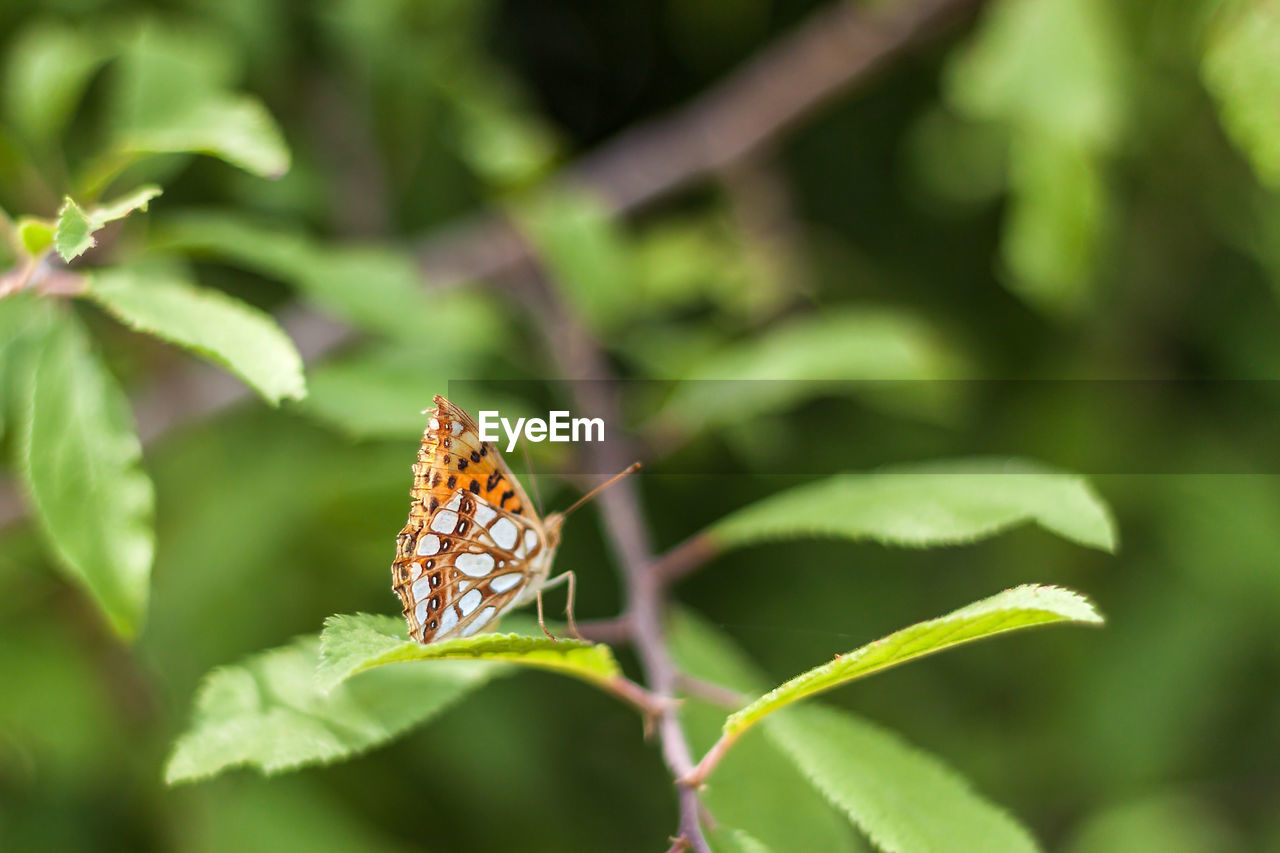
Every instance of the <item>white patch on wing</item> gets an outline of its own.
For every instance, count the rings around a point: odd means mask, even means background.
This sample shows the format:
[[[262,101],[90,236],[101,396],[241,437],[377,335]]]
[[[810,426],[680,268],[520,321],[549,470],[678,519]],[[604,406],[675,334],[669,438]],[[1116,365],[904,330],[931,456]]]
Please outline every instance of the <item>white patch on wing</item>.
[[[461,636],[465,637],[474,634],[492,618],[495,612],[495,607],[491,606],[486,606],[461,632]]]
[[[512,572],[492,578],[489,585],[491,590],[495,593],[504,593],[520,583],[523,576],[521,572]]]
[[[509,518],[503,517],[494,523],[489,529],[490,534],[496,544],[505,550],[511,550],[515,545],[518,538],[518,531],[515,525]]]
[[[451,606],[444,611],[440,618],[437,636],[447,633],[457,625],[459,618],[455,609]]]
[[[436,417],[432,417],[429,421],[429,428],[433,431],[439,431],[440,427],[440,422]]]
[[[459,520],[456,512],[446,509],[438,512],[431,522],[430,529],[439,533],[445,534],[449,534],[453,533]]]
[[[424,569],[422,563],[411,563],[410,578],[411,580],[415,580],[422,575]]]
[[[471,587],[471,581],[467,580],[463,580],[459,582],[457,591],[460,593],[464,592]]]
[[[497,512],[486,504],[477,502],[476,509],[474,515],[475,520],[480,526],[487,527],[492,520],[497,517]]]
[[[463,428],[463,424],[459,421],[454,421],[451,425],[451,430],[452,434],[456,436],[461,435]]]
[[[440,546],[440,538],[434,534],[428,534],[419,539],[416,551],[418,556],[432,556],[439,552]]]
[[[426,622],[426,618],[428,606],[428,598],[422,598],[416,604],[414,612],[418,624],[421,625]]]
[[[444,509],[456,512],[460,509],[462,495],[460,491],[455,493],[451,499],[445,504]]]
[[[538,541],[537,534],[532,530],[526,530],[522,541],[514,552],[514,556],[522,559],[527,557],[532,549],[535,547]]]
[[[413,583],[412,588],[412,593],[415,600],[420,600],[429,597],[430,593],[429,577],[422,577]]]
[[[486,553],[477,554],[471,553],[460,553],[455,560],[455,566],[458,570],[471,577],[480,578],[487,576],[494,567],[494,560],[492,556]]]
[[[458,607],[464,617],[470,615],[479,605],[482,599],[482,595],[479,589],[473,589],[463,595],[458,602]]]

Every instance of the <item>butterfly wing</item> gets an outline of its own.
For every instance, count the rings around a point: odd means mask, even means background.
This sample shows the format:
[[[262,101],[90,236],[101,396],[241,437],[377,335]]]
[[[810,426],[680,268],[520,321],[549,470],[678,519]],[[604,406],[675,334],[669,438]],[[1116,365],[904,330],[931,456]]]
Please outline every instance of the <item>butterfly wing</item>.
[[[477,425],[459,408],[438,396],[416,462],[409,520],[398,537],[397,556],[392,566],[393,588],[401,599],[411,638],[423,643],[454,636],[467,636],[494,622],[506,610],[527,600],[549,572],[552,550],[540,519],[529,508],[527,496],[495,449],[480,439]]]

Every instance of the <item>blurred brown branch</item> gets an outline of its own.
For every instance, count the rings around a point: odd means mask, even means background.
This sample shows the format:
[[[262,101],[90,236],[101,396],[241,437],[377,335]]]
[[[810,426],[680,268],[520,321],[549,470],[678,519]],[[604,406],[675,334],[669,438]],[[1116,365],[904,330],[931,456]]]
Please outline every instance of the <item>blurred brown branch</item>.
[[[838,2],[820,10],[783,37],[769,45],[713,88],[676,111],[634,126],[568,168],[555,182],[565,187],[581,187],[599,197],[614,213],[630,213],[736,164],[767,147],[826,105],[920,42],[973,13],[983,0],[919,0],[886,4],[887,8],[867,9],[851,2]],[[429,281],[441,285],[486,278],[528,260],[527,248],[504,218],[490,213],[430,234],[418,247],[419,260]]]

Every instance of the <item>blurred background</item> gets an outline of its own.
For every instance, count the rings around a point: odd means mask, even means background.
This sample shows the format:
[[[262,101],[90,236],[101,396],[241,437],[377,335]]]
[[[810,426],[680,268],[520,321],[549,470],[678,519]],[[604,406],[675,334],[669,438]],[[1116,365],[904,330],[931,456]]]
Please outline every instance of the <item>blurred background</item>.
[[[354,761],[266,780],[244,771],[169,790],[161,766],[204,672],[317,629],[331,612],[398,613],[388,578],[425,406],[454,380],[486,380],[545,411],[574,362],[549,346],[526,279],[510,273],[511,230],[475,230],[486,210],[507,209],[566,303],[623,379],[808,379],[775,392],[683,399],[642,383],[623,399],[650,466],[640,484],[656,544],[667,548],[750,499],[823,473],[968,454],[1022,455],[1087,475],[1116,512],[1122,548],[1112,557],[1024,528],[970,547],[918,552],[839,542],[801,542],[735,551],[680,583],[674,595],[728,632],[779,680],[888,631],[1022,582],[1063,583],[1094,598],[1109,626],[985,644],[893,672],[830,697],[944,758],[1057,851],[1280,851],[1280,485],[1274,376],[1280,367],[1280,10],[1271,2],[1096,0],[886,0],[868,8],[786,0],[651,2],[420,0],[174,0],[160,4],[49,0],[0,9],[5,122],[0,134],[0,208],[49,217],[139,91],[178,102],[205,86],[259,98],[293,154],[289,171],[270,181],[213,158],[168,154],[129,173],[162,182],[166,194],[88,265],[129,257],[183,266],[198,280],[278,314],[308,359],[308,398],[272,410],[176,350],[129,333],[92,308],[79,309],[134,401],[156,492],[157,551],[146,623],[133,646],[117,640],[79,589],[58,574],[6,476],[0,554],[0,848],[7,850],[648,850],[676,824],[668,776],[629,709],[583,685],[531,672],[496,681],[412,734]],[[607,618],[621,607],[616,574],[593,512],[571,524],[557,564],[579,573],[578,618]],[[566,460],[542,451],[533,460],[545,505],[562,507],[575,493],[554,476]],[[855,379],[912,380],[887,390]]]

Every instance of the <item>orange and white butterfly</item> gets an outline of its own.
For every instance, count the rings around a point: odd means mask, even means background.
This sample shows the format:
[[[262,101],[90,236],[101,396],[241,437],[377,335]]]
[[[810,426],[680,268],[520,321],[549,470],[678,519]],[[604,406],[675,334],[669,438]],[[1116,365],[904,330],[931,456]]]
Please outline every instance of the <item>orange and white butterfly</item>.
[[[540,625],[542,621],[541,591],[564,580],[569,584],[569,618],[571,631],[576,635],[572,613],[574,575],[570,571],[548,581],[551,565],[565,516],[600,489],[574,504],[569,510],[540,518],[517,480],[492,444],[481,440],[479,427],[465,411],[437,394],[415,463],[410,515],[398,538],[396,557],[392,565],[393,590],[400,596],[411,639],[424,644],[447,638],[466,637],[494,624],[506,611],[537,599]]]

